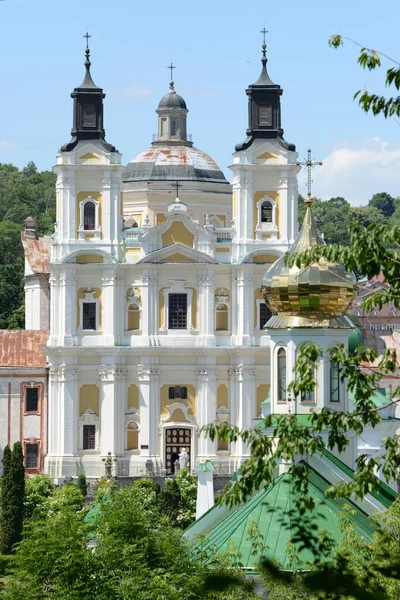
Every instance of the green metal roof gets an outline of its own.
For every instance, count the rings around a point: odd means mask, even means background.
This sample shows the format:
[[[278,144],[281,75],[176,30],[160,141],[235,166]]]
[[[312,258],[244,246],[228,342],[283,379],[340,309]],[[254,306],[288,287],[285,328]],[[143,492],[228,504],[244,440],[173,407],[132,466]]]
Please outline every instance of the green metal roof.
[[[352,331],[349,337],[348,342],[348,350],[351,354],[355,354],[358,347],[363,345],[364,343],[364,339],[361,330],[357,327],[355,327]]]
[[[306,562],[314,559],[309,549],[297,552],[296,565],[292,565],[288,553],[288,545],[292,536],[293,525],[304,519],[297,510],[294,502],[296,493],[293,486],[291,473],[285,473],[277,478],[273,484],[258,493],[246,503],[230,513],[212,529],[205,533],[205,537],[195,542],[194,548],[211,557],[217,552],[238,551],[241,555],[240,560],[246,570],[257,571],[258,556],[253,554],[254,544],[249,535],[249,526],[255,525],[263,537],[264,549],[262,554],[279,562],[281,569],[292,570],[307,568]],[[309,467],[310,493],[315,500],[316,506],[310,514],[320,530],[328,532],[334,541],[338,542],[341,536],[339,529],[339,514],[345,504],[350,505],[354,513],[349,516],[356,530],[365,538],[370,540],[375,527],[365,513],[350,501],[325,498],[325,491],[330,484],[313,469]]]
[[[372,490],[369,492],[371,495],[385,506],[385,508],[389,508],[393,502],[397,499],[397,495],[395,491],[383,481],[379,481],[379,489]],[[351,479],[354,479],[354,470],[349,467],[338,458],[331,453],[327,450],[323,450],[323,455]]]

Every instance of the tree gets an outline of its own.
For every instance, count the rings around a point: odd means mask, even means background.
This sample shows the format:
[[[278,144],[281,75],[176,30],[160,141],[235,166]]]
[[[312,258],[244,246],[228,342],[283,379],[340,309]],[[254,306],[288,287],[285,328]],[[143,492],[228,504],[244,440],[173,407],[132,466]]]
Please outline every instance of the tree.
[[[41,512],[46,505],[46,501],[54,492],[55,488],[48,475],[35,475],[35,476],[26,480],[25,485],[24,514],[24,518],[27,519],[31,518],[35,512]]]
[[[362,226],[367,227],[371,225],[376,225],[385,224],[386,220],[383,214],[376,207],[369,205],[365,206],[362,206],[352,209],[351,213],[351,217],[359,222]]]
[[[369,206],[376,207],[387,219],[394,213],[395,209],[394,198],[389,194],[385,192],[381,192],[373,195],[369,202]]]
[[[86,498],[88,492],[87,487],[86,477],[83,473],[79,474],[77,482],[77,487],[81,492],[84,498]]]
[[[14,545],[20,540],[22,531],[24,508],[25,480],[25,472],[23,458],[22,446],[20,442],[16,442],[13,447],[12,453],[7,446],[4,451],[3,462],[4,472],[2,480],[1,509],[1,550],[3,554],[10,554]]]
[[[374,115],[382,114],[385,118],[396,115],[400,117],[400,96],[396,93],[400,88],[400,63],[382,52],[363,46],[351,38],[335,34],[329,40],[329,45],[334,48],[339,48],[345,39],[358,46],[360,50],[358,61],[362,68],[372,70],[381,67],[381,58],[385,59],[396,66],[391,66],[386,70],[385,85],[389,88],[394,88],[396,96],[388,98],[377,94],[371,94],[366,90],[359,90],[354,94],[354,98],[358,98],[359,104],[363,110],[367,113],[371,111]]]

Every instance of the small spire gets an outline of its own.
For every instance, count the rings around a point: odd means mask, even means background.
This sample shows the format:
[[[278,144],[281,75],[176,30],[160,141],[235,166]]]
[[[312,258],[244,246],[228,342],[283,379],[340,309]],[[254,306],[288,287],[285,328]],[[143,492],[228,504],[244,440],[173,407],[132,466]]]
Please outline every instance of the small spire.
[[[266,33],[268,33],[268,30],[266,30],[265,25],[264,23],[264,26],[262,30],[259,32],[263,34],[262,54],[262,58],[261,61],[263,66],[263,70],[266,69],[267,60],[266,53],[267,45],[265,39],[266,41]]]
[[[86,71],[84,79],[80,87],[86,88],[90,87],[91,88],[97,88],[97,87],[92,78],[90,71],[91,64],[90,57],[89,39],[92,37],[87,31],[83,36],[86,40],[86,45],[85,54],[86,58],[84,63]]]
[[[170,65],[167,66],[167,69],[169,69],[171,73],[171,78],[169,86],[171,91],[175,91],[174,88],[173,73],[173,69],[174,69],[177,67],[173,65],[172,60],[170,64]]]

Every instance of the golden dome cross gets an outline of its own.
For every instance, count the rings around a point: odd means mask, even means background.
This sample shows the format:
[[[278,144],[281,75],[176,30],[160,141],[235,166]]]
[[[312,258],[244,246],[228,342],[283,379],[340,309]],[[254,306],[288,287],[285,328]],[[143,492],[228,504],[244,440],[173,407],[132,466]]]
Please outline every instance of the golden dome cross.
[[[307,167],[308,174],[307,175],[307,202],[312,202],[312,183],[313,183],[311,175],[312,168],[316,166],[321,166],[323,163],[320,161],[316,161],[312,158],[311,153],[311,149],[307,149],[307,159],[301,162],[298,162],[297,165],[300,166]]]

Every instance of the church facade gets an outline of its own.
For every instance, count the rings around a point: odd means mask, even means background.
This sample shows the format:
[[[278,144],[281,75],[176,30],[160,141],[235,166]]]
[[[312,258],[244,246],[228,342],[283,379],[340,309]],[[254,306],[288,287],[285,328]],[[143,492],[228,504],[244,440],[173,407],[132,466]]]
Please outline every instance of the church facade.
[[[246,140],[236,146],[231,166],[233,180],[231,185],[211,157],[194,146],[187,133],[187,105],[172,83],[157,107],[158,133],[151,146],[123,167],[121,153],[104,138],[104,92],[92,80],[89,48],[86,52],[85,75],[82,84],[73,90],[73,137],[57,153],[57,220],[53,236],[36,243],[42,248],[46,274],[32,270],[28,259],[26,275],[27,319],[31,329],[50,329],[47,346],[48,368],[48,436],[44,470],[57,481],[83,472],[93,479],[104,474],[104,458],[111,453],[116,476],[167,475],[173,473],[173,462],[185,447],[192,468],[205,459],[212,460],[217,475],[231,475],[247,457],[250,450],[241,442],[210,441],[201,431],[207,423],[227,421],[241,428],[253,427],[270,402],[280,412],[295,410],[302,413],[324,404],[331,381],[328,371],[321,372],[315,395],[295,408],[284,390],[290,379],[297,345],[310,337],[311,328],[297,330],[294,342],[289,328],[264,329],[272,314],[260,290],[264,274],[295,242],[297,235],[297,155],[295,145],[285,142],[281,122],[281,88],[268,77],[265,42],[260,77],[248,87],[249,119]],[[318,329],[315,335],[320,339],[327,330],[326,344],[345,341],[352,331],[347,321],[341,330]],[[339,394],[344,409],[349,403],[344,389]],[[34,236],[34,223],[27,223],[28,235]],[[348,461],[353,467],[357,447]]]
[[[261,402],[267,397],[270,383],[269,337],[263,328],[270,315],[259,288],[265,269],[288,249],[297,234],[297,155],[294,146],[284,142],[279,101],[283,90],[268,77],[264,46],[260,78],[246,90],[249,100],[249,124],[246,141],[236,147],[232,167],[234,184],[230,185],[213,159],[193,145],[187,134],[187,105],[172,83],[157,107],[158,133],[150,148],[139,154],[124,168],[117,148],[106,141],[103,120],[103,90],[95,85],[91,75],[89,49],[86,53],[85,78],[72,94],[74,104],[72,138],[57,154],[57,223],[50,245],[50,294],[36,295],[35,313],[45,314],[48,301],[50,335],[47,348],[49,368],[48,450],[44,468],[55,479],[84,472],[91,478],[104,474],[103,457],[110,452],[115,459],[115,474],[130,476],[171,472],[176,454],[186,447],[192,467],[205,458],[212,459],[219,473],[229,475],[246,458],[248,450],[239,442],[228,447],[225,441],[210,441],[201,432],[202,425],[226,419],[240,427],[251,427],[261,412]]]

